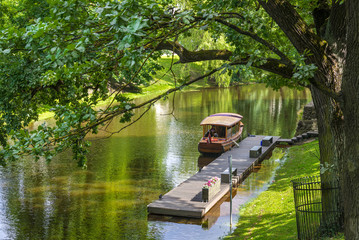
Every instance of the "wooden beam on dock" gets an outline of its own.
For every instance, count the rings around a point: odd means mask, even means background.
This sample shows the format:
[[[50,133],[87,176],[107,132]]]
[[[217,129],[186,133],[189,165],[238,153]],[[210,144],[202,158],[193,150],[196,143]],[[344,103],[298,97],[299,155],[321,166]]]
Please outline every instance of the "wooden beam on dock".
[[[261,162],[268,153],[273,150],[279,137],[273,137],[273,143],[268,146],[262,146],[262,154],[255,158],[249,158],[249,151],[252,147],[261,145],[261,142],[264,136],[260,136],[248,137],[238,143],[239,147],[235,147],[231,150],[224,153],[208,165],[202,168],[203,169],[167,193],[160,199],[153,202],[148,205],[148,212],[154,214],[168,215],[195,218],[201,218],[226,194],[229,190],[229,184],[221,184],[221,189],[210,202],[202,202],[202,188],[203,184],[213,177],[221,178],[221,173],[228,168],[228,156],[232,155],[232,164],[233,168],[237,168],[237,172],[239,176],[239,182],[243,181],[245,177],[249,175],[255,165]]]

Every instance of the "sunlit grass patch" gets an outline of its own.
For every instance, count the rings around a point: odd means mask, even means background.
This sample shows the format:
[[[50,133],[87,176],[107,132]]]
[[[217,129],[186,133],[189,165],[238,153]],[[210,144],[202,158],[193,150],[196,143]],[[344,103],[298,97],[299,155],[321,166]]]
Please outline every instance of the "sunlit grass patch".
[[[319,175],[319,158],[318,141],[314,141],[302,145],[294,146],[288,149],[286,154],[283,160],[285,161],[281,167],[277,170],[274,182],[271,185],[268,190],[262,193],[255,199],[240,210],[240,217],[234,233],[226,238],[243,239],[273,239],[278,240],[297,239],[297,231],[293,192],[291,180],[303,177],[315,175]]]

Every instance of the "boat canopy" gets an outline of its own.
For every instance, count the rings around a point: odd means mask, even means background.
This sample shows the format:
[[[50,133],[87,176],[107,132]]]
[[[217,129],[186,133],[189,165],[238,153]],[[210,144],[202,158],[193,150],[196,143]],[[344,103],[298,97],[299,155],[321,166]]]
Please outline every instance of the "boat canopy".
[[[205,118],[200,124],[201,126],[206,125],[213,125],[230,127],[234,125],[240,121],[243,117],[241,115],[233,113],[216,113]]]

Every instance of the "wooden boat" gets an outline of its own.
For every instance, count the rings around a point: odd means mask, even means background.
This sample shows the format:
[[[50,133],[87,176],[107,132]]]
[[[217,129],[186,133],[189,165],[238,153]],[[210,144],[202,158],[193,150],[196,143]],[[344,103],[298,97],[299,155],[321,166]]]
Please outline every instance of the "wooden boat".
[[[198,145],[198,151],[202,153],[222,153],[229,150],[240,139],[243,129],[243,123],[241,122],[242,116],[238,114],[232,113],[216,113],[205,118],[200,124],[203,128],[203,135]]]

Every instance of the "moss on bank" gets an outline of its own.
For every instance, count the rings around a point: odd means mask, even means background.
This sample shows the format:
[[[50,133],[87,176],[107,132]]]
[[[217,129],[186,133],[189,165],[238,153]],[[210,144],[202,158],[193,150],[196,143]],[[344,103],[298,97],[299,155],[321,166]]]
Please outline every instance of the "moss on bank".
[[[285,157],[285,161],[281,167],[277,170],[274,182],[271,185],[268,190],[262,193],[255,199],[240,210],[240,218],[233,233],[224,239],[263,239],[267,240],[271,239],[280,240],[297,239],[296,219],[295,215],[293,191],[291,180],[303,177],[315,175],[319,175],[319,152],[318,141],[314,141],[302,145],[294,146],[288,149]],[[342,235],[332,239],[345,239]]]

